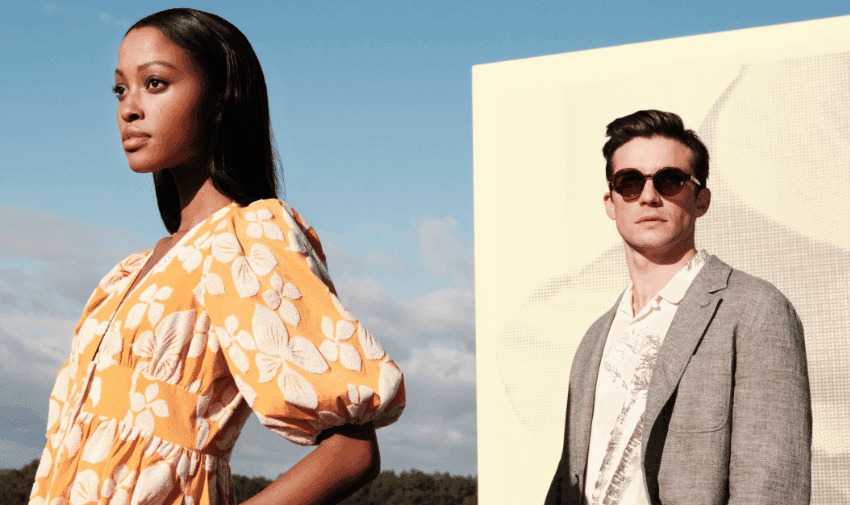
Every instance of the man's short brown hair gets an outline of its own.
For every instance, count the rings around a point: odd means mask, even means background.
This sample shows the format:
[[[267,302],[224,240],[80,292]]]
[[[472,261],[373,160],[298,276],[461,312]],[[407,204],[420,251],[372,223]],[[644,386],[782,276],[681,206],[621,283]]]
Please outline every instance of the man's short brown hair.
[[[706,187],[709,169],[709,154],[706,147],[693,130],[685,128],[681,117],[674,113],[655,110],[641,110],[629,115],[616,119],[607,125],[606,136],[610,138],[603,147],[602,151],[606,161],[606,178],[610,181],[613,176],[612,158],[616,150],[624,144],[637,137],[650,138],[654,136],[659,136],[679,141],[691,150],[693,156],[691,166],[695,176],[699,180],[702,187]]]

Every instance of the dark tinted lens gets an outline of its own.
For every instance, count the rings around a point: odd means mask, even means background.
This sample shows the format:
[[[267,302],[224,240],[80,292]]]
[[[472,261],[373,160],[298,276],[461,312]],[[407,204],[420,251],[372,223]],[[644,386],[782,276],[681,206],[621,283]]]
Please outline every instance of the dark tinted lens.
[[[623,170],[614,175],[612,183],[614,190],[625,198],[633,198],[641,194],[646,180],[644,175],[637,170]]]
[[[653,183],[655,188],[662,196],[671,197],[679,193],[686,183],[691,177],[678,169],[665,168],[653,175]]]

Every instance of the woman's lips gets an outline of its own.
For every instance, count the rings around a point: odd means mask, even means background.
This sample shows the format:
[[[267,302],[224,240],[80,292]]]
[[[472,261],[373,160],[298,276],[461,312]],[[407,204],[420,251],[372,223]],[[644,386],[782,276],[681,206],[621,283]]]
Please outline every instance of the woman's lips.
[[[127,129],[122,132],[122,144],[124,149],[128,151],[136,150],[141,147],[149,140],[150,136],[140,130],[132,129]]]

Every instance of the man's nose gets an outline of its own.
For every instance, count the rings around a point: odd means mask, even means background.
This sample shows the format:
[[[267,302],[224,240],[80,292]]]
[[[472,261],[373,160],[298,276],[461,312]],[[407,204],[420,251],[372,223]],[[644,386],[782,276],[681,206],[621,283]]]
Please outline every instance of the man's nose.
[[[660,205],[661,201],[661,196],[654,187],[653,179],[649,178],[645,182],[645,184],[641,193],[639,196],[639,203],[649,205]]]

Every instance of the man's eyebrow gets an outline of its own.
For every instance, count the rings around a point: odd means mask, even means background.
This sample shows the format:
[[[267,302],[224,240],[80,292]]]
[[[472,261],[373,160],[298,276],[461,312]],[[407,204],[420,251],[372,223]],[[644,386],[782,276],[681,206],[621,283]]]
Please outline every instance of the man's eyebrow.
[[[137,66],[137,71],[141,71],[150,66],[156,65],[160,65],[168,67],[173,69],[177,69],[174,65],[168,62],[160,60],[156,60],[144,63]],[[122,71],[118,69],[116,69],[114,74],[123,76],[124,75]]]

